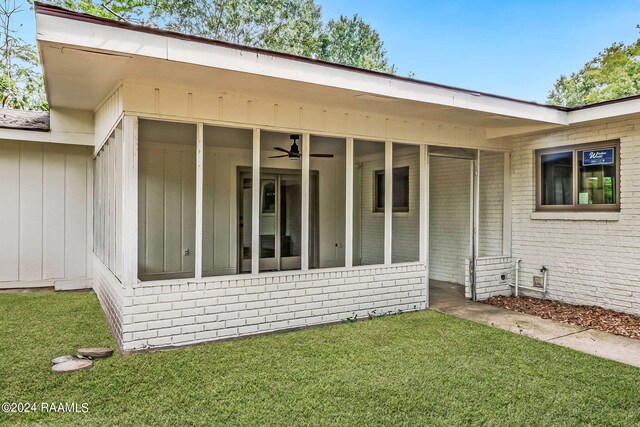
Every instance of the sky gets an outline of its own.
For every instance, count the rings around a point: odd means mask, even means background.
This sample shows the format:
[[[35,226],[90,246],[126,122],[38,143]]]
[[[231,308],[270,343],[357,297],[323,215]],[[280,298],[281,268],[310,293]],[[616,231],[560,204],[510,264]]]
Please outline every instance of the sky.
[[[315,0],[321,5],[325,21],[343,15],[351,16],[356,13],[378,30],[384,42],[390,61],[397,66],[399,75],[407,75],[412,71],[418,79],[532,101],[544,102],[556,79],[562,74],[570,74],[614,42],[632,42],[640,36],[636,27],[640,22],[640,0],[581,0],[495,1],[467,0],[451,1],[409,0]],[[32,42],[36,36],[33,12],[29,11],[25,0],[17,0],[25,3],[26,12],[20,14],[16,22],[22,25],[20,35]]]

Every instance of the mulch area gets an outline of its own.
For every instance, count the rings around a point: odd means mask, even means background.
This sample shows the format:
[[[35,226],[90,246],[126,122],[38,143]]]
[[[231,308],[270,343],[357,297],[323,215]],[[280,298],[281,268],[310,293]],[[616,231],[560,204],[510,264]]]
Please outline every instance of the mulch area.
[[[496,296],[487,299],[485,303],[515,311],[561,322],[602,331],[636,339],[640,339],[640,316],[622,313],[594,306],[574,305],[531,297]]]

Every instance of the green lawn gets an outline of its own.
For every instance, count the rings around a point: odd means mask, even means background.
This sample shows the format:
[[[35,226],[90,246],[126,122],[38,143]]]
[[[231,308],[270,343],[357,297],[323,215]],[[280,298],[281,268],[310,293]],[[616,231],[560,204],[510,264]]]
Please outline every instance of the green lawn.
[[[37,422],[48,425],[90,424],[255,425],[470,425],[640,425],[640,370],[433,312],[422,312],[174,350],[123,357],[118,355],[96,363],[91,371],[61,375],[49,372],[50,359],[81,346],[114,345],[95,295],[91,293],[0,293],[0,402],[88,402],[88,414],[0,414],[0,425]]]

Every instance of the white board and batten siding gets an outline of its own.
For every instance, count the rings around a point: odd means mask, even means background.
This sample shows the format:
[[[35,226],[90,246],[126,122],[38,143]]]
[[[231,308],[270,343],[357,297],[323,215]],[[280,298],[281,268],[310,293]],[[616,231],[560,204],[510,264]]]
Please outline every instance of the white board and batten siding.
[[[92,243],[92,194],[93,188],[91,148],[85,146],[0,140],[0,218],[0,288],[7,288],[31,286],[52,286],[59,281],[76,281],[86,285],[90,284],[91,266],[89,255]]]

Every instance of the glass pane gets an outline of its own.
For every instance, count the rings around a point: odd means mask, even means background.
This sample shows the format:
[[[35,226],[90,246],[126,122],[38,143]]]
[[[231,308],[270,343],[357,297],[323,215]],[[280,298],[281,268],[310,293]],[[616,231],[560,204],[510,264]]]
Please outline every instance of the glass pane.
[[[300,177],[292,176],[282,175],[280,181],[280,248],[281,257],[299,257],[301,253],[301,184]],[[300,263],[298,259],[296,264],[299,269]]]
[[[392,259],[393,263],[419,261],[420,209],[420,149],[419,145],[399,144],[393,143],[393,204],[394,212],[392,220]]]
[[[267,179],[261,178],[261,200],[260,204],[261,208],[260,215],[260,258],[275,258],[275,253],[276,237],[275,239],[276,229],[275,192],[275,179]]]
[[[393,175],[393,203],[394,211],[403,210],[409,210],[409,190],[410,186],[409,179],[409,167],[404,167],[402,168],[394,168]],[[418,156],[415,160],[416,163],[419,159],[419,150],[418,152]],[[408,149],[406,150],[410,151],[412,150]],[[395,151],[395,144],[394,149]]]
[[[542,205],[573,205],[573,179],[572,175],[573,163],[573,152],[564,152],[544,155],[541,156],[542,189],[541,200]]]
[[[384,213],[378,212],[375,197],[377,182],[376,171],[383,171],[385,167],[385,144],[381,142],[354,140],[354,185],[353,194],[354,198],[353,205],[354,216],[353,221],[353,265],[371,265],[384,263]]]
[[[579,150],[578,154],[579,164],[578,189],[578,204],[582,205],[591,204],[616,204],[616,168],[614,163],[606,164],[602,164],[584,165],[583,152]],[[614,162],[616,157],[612,156],[611,162]]]

